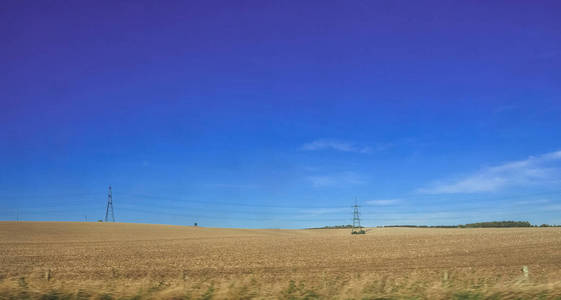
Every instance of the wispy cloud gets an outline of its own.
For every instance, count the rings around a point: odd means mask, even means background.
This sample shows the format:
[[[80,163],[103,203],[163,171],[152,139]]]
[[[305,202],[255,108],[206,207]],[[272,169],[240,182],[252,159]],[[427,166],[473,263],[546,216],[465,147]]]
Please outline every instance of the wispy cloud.
[[[308,215],[317,215],[334,214],[334,213],[338,214],[342,212],[347,212],[351,210],[350,206],[349,208],[321,208],[309,209],[301,210],[300,213]]]
[[[301,149],[307,151],[332,150],[347,152],[362,153],[364,154],[373,152],[371,148],[367,146],[360,146],[353,143],[344,141],[329,139],[319,139],[302,145]]]
[[[504,105],[497,107],[495,110],[496,113],[499,113],[506,112],[518,109],[518,106],[516,105]]]
[[[341,187],[345,186],[354,185],[364,184],[365,182],[364,178],[358,174],[354,172],[342,172],[342,173],[323,175],[309,176],[305,178],[315,187]]]
[[[464,211],[450,210],[436,211],[414,212],[409,211],[393,213],[374,214],[370,215],[364,214],[362,218],[365,223],[371,220],[379,225],[455,225],[483,221],[507,218],[508,219],[512,213],[504,210],[485,210],[479,209],[477,210]]]
[[[418,192],[428,194],[445,194],[468,193],[493,192],[509,187],[522,187],[536,185],[552,185],[561,183],[561,151],[558,151],[537,156],[532,156],[525,160],[510,162],[497,166],[484,168],[474,174],[455,180],[446,180],[437,182],[431,186],[419,189]]]
[[[381,199],[377,200],[372,200],[366,201],[364,202],[368,205],[379,206],[389,206],[401,203],[402,202],[401,199]]]
[[[533,205],[549,203],[551,201],[547,199],[534,199],[532,200],[526,200],[518,201],[514,202],[514,204],[519,205]]]
[[[257,185],[249,184],[240,184],[220,183],[212,183],[210,184],[205,184],[206,187],[213,188],[222,188],[241,189],[251,189],[259,187]]]
[[[561,204],[555,204],[551,205],[545,206],[542,208],[546,211],[561,211]]]

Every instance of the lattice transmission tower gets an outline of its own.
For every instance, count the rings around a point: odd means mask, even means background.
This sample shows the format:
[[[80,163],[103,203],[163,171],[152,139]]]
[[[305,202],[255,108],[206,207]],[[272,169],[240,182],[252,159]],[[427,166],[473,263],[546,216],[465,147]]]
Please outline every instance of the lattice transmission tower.
[[[355,202],[355,204],[353,207],[353,217],[352,234],[365,234],[365,232],[362,228],[362,227],[360,223],[360,218],[359,207]]]
[[[105,217],[105,222],[109,222],[110,218],[111,220],[111,222],[115,222],[114,212],[112,198],[112,189],[109,185],[108,198]]]

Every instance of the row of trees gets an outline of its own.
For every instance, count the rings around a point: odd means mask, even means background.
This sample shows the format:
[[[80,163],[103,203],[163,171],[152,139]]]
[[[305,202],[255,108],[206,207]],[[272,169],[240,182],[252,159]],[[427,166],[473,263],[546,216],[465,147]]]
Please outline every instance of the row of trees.
[[[336,225],[332,226],[326,226],[315,228],[310,228],[313,229],[348,229],[352,228],[352,225]]]
[[[467,224],[463,225],[459,225],[459,227],[466,228],[492,228],[513,227],[529,227],[533,226],[529,223],[531,222],[523,221],[495,221],[491,222],[483,222]]]
[[[559,227],[559,225],[551,225],[547,224],[537,225],[533,225],[527,221],[493,221],[491,222],[482,222],[474,223],[459,225],[441,225],[437,226],[417,225],[400,225],[382,226],[385,227],[399,227],[422,228],[496,228],[519,227]]]
[[[460,225],[439,225],[435,226],[421,225],[401,225],[379,226],[380,227],[395,227],[418,228],[497,228],[520,227],[561,227],[561,225],[549,225],[551,224],[533,225],[527,221],[494,221],[490,222],[484,222],[472,223]],[[310,228],[313,229],[348,229],[352,228],[352,225],[337,225],[333,226],[327,226],[316,228]]]

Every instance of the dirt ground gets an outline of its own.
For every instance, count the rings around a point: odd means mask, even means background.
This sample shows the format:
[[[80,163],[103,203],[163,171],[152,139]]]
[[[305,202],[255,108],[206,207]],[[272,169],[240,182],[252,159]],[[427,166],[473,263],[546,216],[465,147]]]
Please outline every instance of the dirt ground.
[[[348,229],[267,230],[212,228],[121,223],[27,222],[0,222],[0,278],[5,286],[16,285],[16,281],[27,280],[24,285],[36,282],[35,289],[71,286],[79,281],[82,288],[85,284],[98,285],[109,281],[138,282],[159,282],[167,287],[182,282],[192,287],[195,283],[214,282],[218,287],[225,282],[258,282],[262,287],[270,287],[270,294],[256,293],[271,296],[275,288],[282,289],[292,281],[328,291],[330,284],[340,288],[331,295],[346,293],[345,289],[358,285],[359,294],[367,288],[366,278],[372,282],[387,281],[394,285],[406,281],[410,289],[413,281],[426,283],[424,288],[446,281],[466,283],[465,288],[531,281],[535,285],[551,285],[561,281],[561,228],[446,229],[398,228],[369,228],[366,235],[351,235]],[[529,271],[527,276],[520,270],[526,265]]]

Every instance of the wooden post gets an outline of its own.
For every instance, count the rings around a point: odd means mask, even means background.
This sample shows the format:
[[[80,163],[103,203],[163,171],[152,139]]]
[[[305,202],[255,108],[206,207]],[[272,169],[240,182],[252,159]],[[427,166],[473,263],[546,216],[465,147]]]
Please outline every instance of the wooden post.
[[[523,271],[524,278],[528,278],[529,276],[529,270],[527,266],[523,266],[522,269],[522,273]]]

